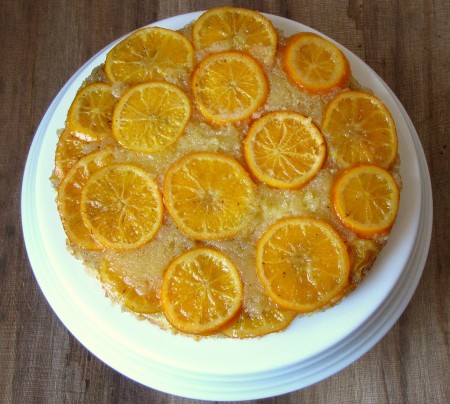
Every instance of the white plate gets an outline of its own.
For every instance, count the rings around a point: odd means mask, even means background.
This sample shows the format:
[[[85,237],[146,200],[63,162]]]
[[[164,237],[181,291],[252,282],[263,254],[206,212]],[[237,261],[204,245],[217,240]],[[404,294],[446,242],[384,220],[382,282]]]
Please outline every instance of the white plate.
[[[284,332],[257,339],[243,340],[210,338],[197,341],[185,336],[171,334],[121,311],[118,305],[113,305],[106,299],[98,281],[87,275],[81,264],[66,251],[64,234],[55,204],[55,192],[49,180],[53,168],[58,129],[63,127],[67,111],[78,88],[94,67],[103,62],[113,43],[91,59],[64,86],[49,108],[38,128],[30,150],[23,179],[22,200],[22,218],[25,243],[34,274],[48,302],[66,327],[84,346],[105,363],[130,378],[147,386],[173,394],[192,398],[214,400],[243,400],[274,396],[299,389],[321,380],[344,368],[369,350],[394,324],[410,300],[422,273],[430,242],[432,215],[431,188],[427,165],[416,131],[401,104],[383,81],[363,62],[349,51],[341,47],[350,61],[353,73],[362,85],[369,87],[385,102],[394,117],[398,131],[403,186],[398,217],[388,242],[370,273],[359,287],[336,307],[309,317],[299,318]],[[173,29],[180,28],[198,17],[201,13],[192,13],[160,21],[154,25]],[[312,29],[296,22],[269,15],[275,26],[283,29],[286,35]]]

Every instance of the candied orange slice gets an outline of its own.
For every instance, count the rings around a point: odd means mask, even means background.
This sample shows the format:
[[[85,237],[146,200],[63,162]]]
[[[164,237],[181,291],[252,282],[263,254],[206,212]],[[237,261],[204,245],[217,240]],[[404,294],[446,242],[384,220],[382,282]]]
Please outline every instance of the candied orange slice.
[[[288,327],[297,315],[296,311],[280,308],[275,304],[264,294],[259,298],[263,301],[257,304],[263,307],[259,310],[250,309],[244,305],[237,318],[233,321],[229,327],[222,331],[226,336],[234,338],[254,338],[281,331]]]
[[[254,186],[248,174],[238,162],[232,158],[222,154],[205,152],[201,152],[188,155],[175,162],[168,170],[165,176],[163,193],[165,204],[171,216],[179,229],[192,238],[202,240],[231,238],[239,233],[249,224],[254,196]]]
[[[136,313],[145,314],[155,313],[161,311],[161,306],[160,299],[154,290],[149,291],[145,294],[141,294],[131,285],[127,284],[123,277],[113,270],[108,262],[103,261],[98,270],[99,278],[107,292],[111,294],[115,299],[128,309]]]
[[[152,239],[158,230],[162,221],[163,211],[162,199],[157,186],[151,175],[139,167],[129,164],[113,164],[103,168],[90,177],[83,189],[81,197],[81,215],[84,223],[95,239],[104,246],[114,249],[129,249],[139,247]]]
[[[194,98],[197,108],[207,120],[217,124],[223,124],[241,121],[248,118],[265,103],[269,89],[268,81],[262,68],[254,58],[244,53],[229,51],[209,55],[198,65],[194,72],[191,83]]]
[[[70,131],[65,128],[60,134],[56,148],[55,157],[55,162],[54,177],[61,181],[73,165],[82,157],[88,154],[87,150],[90,150],[93,143],[79,138],[75,133]]]
[[[64,229],[69,240],[74,244],[79,247],[90,250],[99,250],[103,249],[102,245],[96,242],[82,220],[80,208],[82,190],[90,176],[113,161],[113,155],[111,149],[107,148],[97,152],[91,153],[80,159],[68,172],[58,187],[57,203],[58,209]]]
[[[288,112],[284,111],[270,113],[255,121],[250,128],[244,143],[245,158],[252,173],[261,181],[271,186],[279,188],[297,188],[305,184],[315,176],[322,165],[326,154],[325,142],[321,133],[309,118],[295,112]]]
[[[347,285],[349,272],[349,260],[346,245],[336,231],[327,223],[321,220],[309,218],[295,217],[281,220],[270,226],[258,241],[256,252],[256,265],[258,277],[269,296],[282,307],[303,312],[309,312],[323,307],[335,297]]]
[[[363,278],[374,262],[381,248],[373,240],[356,238],[348,243],[348,249],[350,264],[349,282],[344,289],[342,289],[340,293],[334,297],[330,303],[332,304],[337,302],[343,298],[356,288]]]
[[[181,255],[170,263],[164,275],[161,293],[162,304],[164,313],[171,324],[176,328],[184,332],[196,334],[210,334],[225,326],[237,313],[241,306],[243,289],[239,273],[235,266],[224,254],[209,248],[197,248]]]
[[[343,88],[348,86],[350,78],[350,66],[345,56],[339,48],[329,41],[316,34],[307,32],[303,32],[294,35],[290,37],[282,53],[282,67],[290,79],[300,88],[313,93],[323,93],[328,92],[336,87]]]
[[[190,100],[184,92],[176,86],[168,83],[158,82],[151,82],[134,86],[124,93],[118,102],[114,111],[112,126],[114,136],[123,147],[140,152],[150,153],[159,152],[175,142],[182,134],[189,120],[191,112]]]
[[[334,208],[341,222],[348,228],[352,230],[361,237],[368,238],[383,235],[389,232],[396,218],[399,204],[399,188],[395,180],[389,172],[377,166],[371,165],[360,165],[347,170],[337,177],[332,186],[332,199]]]
[[[211,9],[200,16],[194,24],[192,34],[194,47],[198,50],[205,50],[208,52],[216,52],[232,50],[247,52],[264,64],[270,65],[274,63],[277,44],[277,34],[271,22],[259,12],[241,8],[225,6]]]
[[[80,90],[72,103],[67,115],[67,129],[75,133],[80,138],[89,141],[94,141],[101,140],[111,134],[111,122],[114,105],[116,101],[111,90],[111,85],[104,83],[92,83]]]
[[[193,50],[192,46],[186,37],[178,32],[158,27],[145,27],[132,33],[108,52],[105,64],[105,72],[111,82],[122,82],[128,85],[136,84],[148,81],[159,81],[166,80],[181,83],[189,77],[193,66]]]
[[[397,156],[398,142],[395,124],[390,113],[381,100],[374,96],[360,91],[349,91],[340,94],[329,103],[325,110],[322,125],[322,131],[327,140],[330,154],[335,161],[342,167],[347,167],[359,163],[375,164],[388,169],[395,160]]]
[[[349,256],[351,265],[350,275],[352,282],[355,286],[361,281],[365,273],[373,263],[377,256],[381,248],[372,240],[355,238],[357,239],[352,240],[348,245]]]

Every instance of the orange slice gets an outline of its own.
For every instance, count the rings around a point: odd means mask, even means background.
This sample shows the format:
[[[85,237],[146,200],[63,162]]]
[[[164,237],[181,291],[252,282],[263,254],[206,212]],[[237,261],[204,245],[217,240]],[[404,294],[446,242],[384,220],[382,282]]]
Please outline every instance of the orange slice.
[[[190,100],[182,90],[172,84],[160,82],[151,82],[134,86],[124,93],[118,102],[114,111],[112,127],[114,136],[123,147],[140,152],[150,153],[159,152],[175,142],[181,135],[189,120],[191,112]]]
[[[339,301],[355,289],[362,280],[367,272],[373,264],[380,250],[379,246],[372,240],[357,238],[348,243],[348,250],[350,262],[350,266],[349,281],[345,288],[341,290],[339,294],[334,297],[330,303],[333,304]]]
[[[244,142],[245,158],[252,173],[261,181],[271,186],[281,188],[297,188],[305,184],[315,176],[323,164],[326,153],[325,142],[320,132],[310,119],[294,112],[272,112],[255,121],[250,128]]]
[[[349,256],[351,265],[350,274],[352,282],[355,287],[363,278],[365,273],[374,262],[381,248],[372,240],[356,238],[349,243]]]
[[[343,88],[348,86],[350,78],[350,66],[345,56],[342,51],[329,41],[313,33],[304,32],[293,35],[287,42],[282,54],[282,66],[289,78],[291,80],[302,89],[314,93],[321,93],[328,92],[336,87]]]
[[[349,269],[349,259],[346,246],[336,231],[327,223],[320,220],[309,218],[294,217],[280,220],[268,228],[258,242],[256,252],[256,265],[258,277],[269,296],[282,307],[303,312],[309,312],[323,307],[345,287],[348,281]]]
[[[217,124],[223,124],[241,121],[248,118],[265,103],[269,89],[268,81],[263,70],[256,60],[244,53],[230,51],[213,54],[206,57],[197,67],[194,72],[191,83],[194,98],[197,108],[207,120]]]
[[[161,294],[162,305],[164,313],[171,324],[176,328],[184,332],[196,334],[210,334],[225,326],[237,313],[241,306],[242,294],[242,285],[238,271],[232,262],[224,255],[215,250],[208,248],[198,248],[187,252],[176,258],[168,267],[164,275]]]
[[[397,156],[398,142],[395,124],[390,113],[383,103],[375,96],[359,91],[349,91],[339,95],[328,104],[325,110],[322,125],[322,131],[327,140],[331,157],[342,167],[347,167],[359,163],[375,164],[388,169],[395,160]]]
[[[84,224],[81,215],[80,207],[82,190],[90,176],[101,168],[109,164],[113,161],[112,151],[108,148],[97,152],[91,153],[80,159],[68,172],[58,187],[57,204],[62,223],[68,239],[74,244],[79,247],[90,250],[101,250],[103,247],[93,239],[91,234]]]
[[[192,46],[186,37],[178,32],[158,27],[146,27],[138,30],[128,36],[107,53],[105,65],[105,72],[111,82],[119,81],[129,85],[150,81],[157,81],[168,80],[177,83],[181,83],[189,77],[193,66],[193,50]]]
[[[75,132],[78,137],[87,141],[96,141],[101,140],[111,134],[111,122],[114,105],[116,101],[111,90],[111,85],[104,83],[92,83],[83,88],[76,96],[68,112],[67,121],[67,130]]]
[[[55,162],[54,177],[61,181],[70,169],[81,157],[85,156],[90,148],[89,145],[93,142],[88,142],[82,139],[81,139],[72,132],[66,129],[64,129],[60,135],[57,143],[55,155]]]
[[[334,208],[341,222],[348,228],[352,230],[361,237],[368,238],[383,235],[389,232],[396,218],[399,204],[399,188],[395,180],[389,172],[377,166],[369,165],[362,165],[350,168],[337,177],[332,187],[332,199]]]
[[[166,206],[179,229],[192,238],[202,240],[231,238],[239,233],[248,225],[251,218],[252,205],[254,196],[254,186],[248,174],[237,161],[230,157],[215,153],[201,152],[185,156],[176,162],[170,167],[165,176],[163,193]]]
[[[264,302],[257,304],[263,307],[258,311],[248,309],[245,305],[235,320],[223,332],[226,336],[234,338],[251,338],[263,336],[271,333],[278,332],[288,327],[297,315],[296,311],[284,309],[279,307],[275,304],[265,295],[260,297]]]
[[[104,246],[114,249],[129,249],[139,247],[152,239],[159,228],[162,221],[163,211],[162,199],[156,183],[147,172],[133,165],[127,164],[114,164],[103,168],[90,177],[83,189],[81,197],[81,215],[84,223],[95,239]]]
[[[155,313],[161,311],[161,303],[156,291],[151,291],[144,295],[137,292],[135,288],[127,283],[122,277],[111,268],[108,262],[103,261],[98,270],[100,280],[107,291],[126,308],[136,313],[145,314]]]
[[[230,7],[225,6],[211,9],[200,16],[194,24],[192,34],[194,47],[198,50],[204,50],[208,52],[216,52],[232,50],[247,52],[264,64],[270,65],[274,63],[277,44],[277,35],[272,23],[268,19],[258,12],[242,8]]]

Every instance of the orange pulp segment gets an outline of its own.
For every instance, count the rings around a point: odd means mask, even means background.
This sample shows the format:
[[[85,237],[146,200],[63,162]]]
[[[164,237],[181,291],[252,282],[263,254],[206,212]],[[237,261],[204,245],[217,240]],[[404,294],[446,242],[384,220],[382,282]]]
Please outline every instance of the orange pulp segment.
[[[399,204],[399,188],[395,180],[389,172],[377,166],[371,165],[360,165],[347,170],[337,177],[332,186],[332,199],[334,208],[339,218],[343,224],[361,237],[368,238],[382,235],[388,233],[392,226],[396,218]]]
[[[90,176],[106,165],[112,162],[113,158],[112,152],[108,147],[98,152],[91,153],[80,159],[68,172],[58,187],[57,204],[62,223],[68,239],[77,246],[83,248],[90,250],[101,250],[103,247],[98,243],[94,239],[82,220],[80,207],[82,190]]]
[[[174,143],[181,135],[189,120],[191,113],[190,101],[186,94],[176,86],[168,83],[158,82],[151,82],[134,86],[124,93],[118,102],[114,110],[112,127],[114,136],[123,147],[140,152],[150,153],[159,152]]]
[[[391,115],[381,100],[374,96],[360,91],[349,91],[340,94],[329,103],[325,110],[322,125],[322,131],[327,141],[331,157],[342,167],[347,167],[359,163],[374,164],[384,168],[389,168],[396,159],[398,146],[398,142],[395,124]]]
[[[350,66],[345,56],[339,48],[329,41],[316,34],[308,32],[304,32],[293,35],[288,40],[282,54],[282,66],[288,77],[300,88],[313,93],[325,93],[337,87],[344,88],[348,86],[350,78]]]
[[[199,63],[193,74],[191,83],[194,100],[199,111],[207,120],[220,125],[241,121],[247,119],[264,104],[268,95],[269,87],[265,73],[256,60],[247,54],[231,51],[209,55]]]
[[[84,223],[95,239],[105,247],[116,249],[129,249],[139,247],[152,239],[162,223],[163,209],[162,199],[156,183],[148,173],[139,167],[129,164],[113,164],[103,168],[90,177],[83,189],[81,197],[81,215]]]
[[[223,254],[213,249],[207,248],[197,248],[181,255],[171,262],[165,272],[162,285],[161,298],[164,313],[171,324],[180,331],[196,334],[210,334],[225,326],[237,313],[241,306],[243,289],[239,273],[233,263]]]
[[[277,43],[277,34],[271,22],[259,12],[241,8],[224,6],[211,9],[201,15],[194,24],[192,34],[194,47],[198,50],[205,50],[208,52],[216,52],[232,50],[241,51],[248,53],[263,63],[269,65],[273,64],[275,58]]]
[[[311,312],[324,306],[344,288],[348,282],[349,268],[349,260],[346,245],[336,231],[327,223],[317,219],[298,217],[293,217],[280,220],[268,228],[258,242],[256,252],[256,267],[258,276],[266,291],[273,300],[282,307],[301,312]]]
[[[321,133],[309,118],[295,112],[280,111],[267,114],[253,123],[249,130],[244,143],[244,150],[247,163],[252,173],[261,181],[271,186],[279,188],[297,188],[305,184],[315,176],[323,164],[326,153],[326,145]]]
[[[161,311],[161,303],[156,291],[153,290],[145,294],[141,294],[132,286],[126,283],[122,276],[121,276],[112,270],[108,262],[102,262],[98,270],[100,280],[107,291],[111,294],[128,309],[135,313],[146,314],[155,313]]]
[[[222,154],[205,152],[200,152],[188,155],[175,162],[169,169],[165,175],[163,192],[165,205],[177,226],[188,236],[198,240],[223,239],[230,238],[238,234],[248,225],[250,220],[254,195],[254,186],[248,174],[238,162],[232,158]]]
[[[105,64],[105,72],[112,83],[119,81],[129,85],[150,81],[160,81],[167,80],[180,84],[189,77],[193,66],[193,50],[192,46],[186,37],[178,32],[158,27],[147,27],[138,30],[128,36],[108,52]]]
[[[111,85],[99,82],[90,84],[79,91],[69,109],[67,119],[67,130],[75,132],[78,138],[88,141],[95,141],[104,139],[111,134],[111,122],[114,105],[116,101],[111,90]]]

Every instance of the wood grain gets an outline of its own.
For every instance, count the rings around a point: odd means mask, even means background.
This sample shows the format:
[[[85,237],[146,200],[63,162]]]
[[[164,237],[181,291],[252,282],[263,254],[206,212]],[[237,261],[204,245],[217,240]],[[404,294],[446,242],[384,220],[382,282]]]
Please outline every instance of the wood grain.
[[[450,403],[449,380],[449,282],[450,248],[449,225],[450,191],[449,187],[450,135],[450,4],[449,0],[397,1],[354,0],[344,1],[275,1],[182,1],[120,0],[34,1],[2,1],[0,17],[0,93],[1,97],[0,118],[0,238],[0,403],[190,403],[194,401],[165,394],[140,385],[119,374],[95,358],[71,336],[49,307],[36,283],[27,258],[22,236],[20,212],[21,181],[28,150],[38,125],[50,103],[62,86],[83,63],[113,40],[142,25],[177,14],[200,10],[222,4],[237,5],[283,16],[313,27],[336,40],[358,55],[384,79],[401,101],[415,125],[427,158],[433,186],[434,225],[431,246],[423,276],[409,306],[389,333],[367,354],[339,373],[313,386],[275,398],[251,401],[264,403]]]

